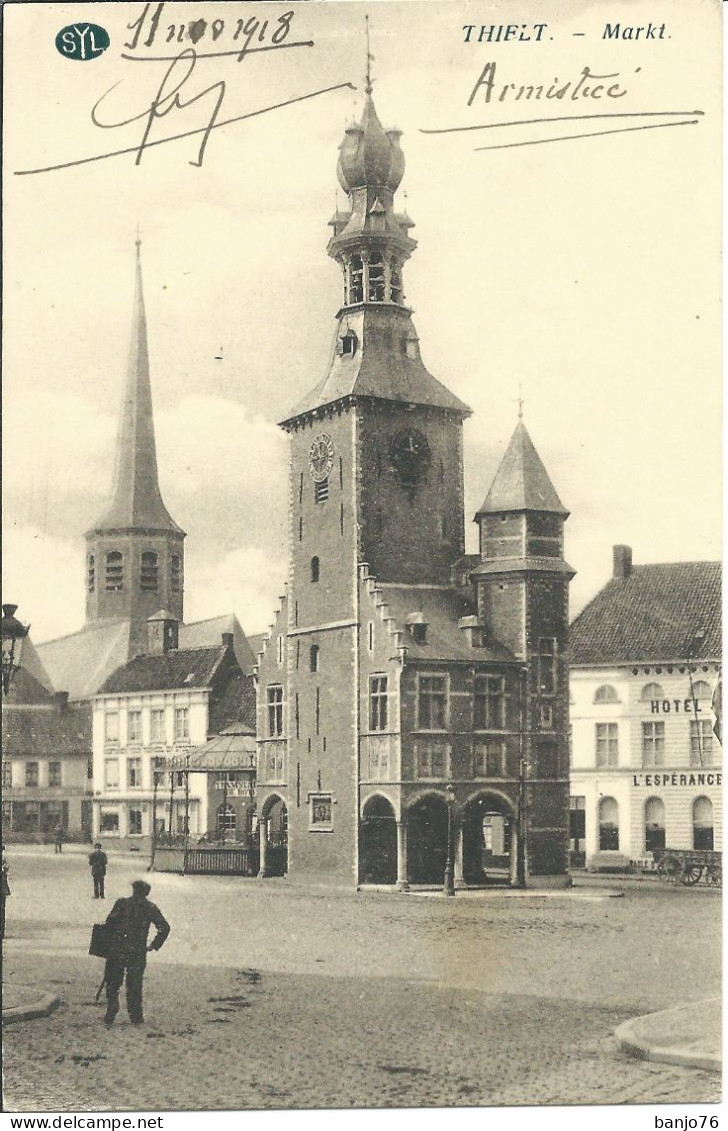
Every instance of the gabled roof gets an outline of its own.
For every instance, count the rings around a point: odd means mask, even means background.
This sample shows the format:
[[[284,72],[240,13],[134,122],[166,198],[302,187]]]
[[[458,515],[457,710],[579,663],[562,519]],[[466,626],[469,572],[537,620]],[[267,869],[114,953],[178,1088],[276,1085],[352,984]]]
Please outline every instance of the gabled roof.
[[[24,710],[22,706],[5,708],[2,713],[2,744],[4,757],[25,754],[32,754],[39,757],[59,757],[73,755],[88,757],[92,750],[91,704],[59,711],[57,703],[45,708]]]
[[[209,711],[208,730],[210,734],[219,734],[225,731],[255,733],[256,721],[256,701],[254,677],[237,670],[211,698]]]
[[[470,408],[430,374],[420,358],[418,348],[414,350],[415,356],[407,356],[399,339],[410,336],[416,343],[416,336],[408,311],[390,306],[367,306],[349,311],[340,319],[329,364],[325,376],[289,414],[281,423],[284,427],[296,418],[323,406],[348,398],[373,398],[407,404],[414,404],[447,409],[465,416],[470,415]],[[336,349],[339,334],[351,328],[357,336],[358,346],[354,354],[340,355]]]
[[[112,497],[110,505],[93,526],[91,530],[136,529],[172,531],[184,534],[168,513],[161,496],[158,478],[148,353],[146,318],[143,295],[139,244],[137,240],[137,254],[133,322],[126,378],[120,416]]]
[[[32,704],[54,703],[55,688],[53,682],[28,634],[21,641],[18,656],[19,667],[15,673],[4,704]],[[65,690],[65,687],[57,689]]]
[[[38,645],[38,653],[57,689],[68,691],[70,700],[77,701],[91,698],[110,674],[129,658],[130,620],[110,620],[98,622],[72,634]]]
[[[721,564],[716,562],[684,562],[633,566],[628,576],[611,580],[573,621],[570,631],[570,662],[575,665],[587,664],[600,666],[616,663],[697,659],[718,660],[721,656]]]
[[[404,633],[403,642],[407,649],[408,659],[431,661],[463,660],[475,664],[480,663],[515,662],[515,657],[507,648],[496,641],[490,641],[485,647],[473,647],[467,634],[458,624],[461,617],[472,615],[474,610],[462,593],[454,588],[398,585],[386,583],[378,583],[382,598],[398,629]],[[411,622],[412,614],[422,614],[427,624],[426,643],[420,645],[404,627]]]
[[[142,692],[160,690],[205,688],[210,686],[217,669],[227,651],[224,646],[203,648],[170,650],[166,653],[137,656],[111,674],[99,689],[99,694],[112,694]]]
[[[519,420],[486,498],[476,515],[514,511],[536,511],[557,513],[565,516],[569,513],[560,501],[547,472],[523,423]]]

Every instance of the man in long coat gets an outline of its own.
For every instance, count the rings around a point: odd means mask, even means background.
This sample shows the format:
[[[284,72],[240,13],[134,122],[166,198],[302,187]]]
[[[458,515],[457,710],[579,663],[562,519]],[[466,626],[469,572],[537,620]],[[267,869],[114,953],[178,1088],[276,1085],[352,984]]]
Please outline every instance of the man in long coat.
[[[105,898],[105,878],[108,861],[107,855],[102,849],[101,843],[95,843],[94,850],[89,856],[89,864],[91,871],[93,882],[94,894],[93,898]]]
[[[104,1021],[107,1026],[111,1026],[119,1010],[119,992],[125,977],[127,1008],[132,1024],[141,1025],[144,1020],[143,1011],[142,988],[147,952],[160,949],[170,932],[170,926],[157,906],[147,898],[151,888],[145,881],[137,880],[132,883],[132,897],[117,899],[106,921],[109,932],[109,956],[106,963],[106,989],[107,1007]],[[158,930],[151,943],[147,944],[148,932],[152,923]]]

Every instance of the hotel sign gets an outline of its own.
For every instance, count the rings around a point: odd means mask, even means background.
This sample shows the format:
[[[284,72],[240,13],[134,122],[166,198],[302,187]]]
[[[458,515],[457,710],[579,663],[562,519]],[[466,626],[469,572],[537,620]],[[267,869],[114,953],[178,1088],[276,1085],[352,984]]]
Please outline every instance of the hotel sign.
[[[688,698],[683,699],[677,698],[676,699],[650,700],[651,713],[693,713],[702,713],[699,702]]]
[[[672,773],[633,774],[633,785],[637,787],[674,786],[678,787],[693,786],[722,786],[722,772],[701,772],[679,773]]]

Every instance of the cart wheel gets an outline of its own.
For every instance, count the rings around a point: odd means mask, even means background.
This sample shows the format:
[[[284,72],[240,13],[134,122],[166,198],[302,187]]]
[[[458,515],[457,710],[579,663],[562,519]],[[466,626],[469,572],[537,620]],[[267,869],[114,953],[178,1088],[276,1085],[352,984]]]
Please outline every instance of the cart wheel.
[[[686,886],[692,886],[698,883],[702,875],[703,870],[703,866],[693,863],[686,863],[681,876],[681,882]]]
[[[673,857],[668,856],[663,858],[660,862],[659,870],[661,876],[671,883],[676,883],[681,873],[680,861]]]
[[[720,888],[722,885],[722,869],[720,865],[713,865],[707,869],[707,881],[709,885]]]

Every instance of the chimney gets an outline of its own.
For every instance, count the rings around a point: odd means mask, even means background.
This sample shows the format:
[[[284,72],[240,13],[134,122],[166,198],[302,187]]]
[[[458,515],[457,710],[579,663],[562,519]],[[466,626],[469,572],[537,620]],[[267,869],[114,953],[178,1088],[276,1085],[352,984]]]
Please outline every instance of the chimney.
[[[613,579],[625,579],[629,577],[632,571],[632,548],[625,545],[615,545],[613,548]]]
[[[64,713],[68,709],[69,691],[61,691],[55,693],[55,697],[58,707],[60,713]]]
[[[470,646],[474,648],[483,647],[485,643],[485,627],[480,624],[477,615],[467,615],[460,618],[458,622],[459,629],[464,632],[469,642]]]
[[[229,648],[233,648],[233,633],[229,632],[223,632],[222,635],[222,643],[223,647]]]

